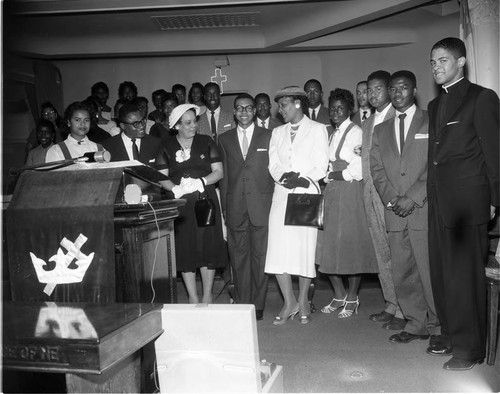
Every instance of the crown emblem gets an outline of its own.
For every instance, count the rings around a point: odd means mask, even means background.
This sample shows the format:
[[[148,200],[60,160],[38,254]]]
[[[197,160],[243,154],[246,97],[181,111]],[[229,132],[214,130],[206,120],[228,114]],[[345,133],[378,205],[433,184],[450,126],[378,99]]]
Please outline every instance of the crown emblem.
[[[44,293],[50,296],[57,284],[81,283],[84,276],[94,257],[94,253],[87,255],[81,252],[81,248],[88,238],[81,233],[74,243],[65,238],[59,244],[67,251],[66,255],[61,248],[58,248],[57,253],[48,260],[56,263],[55,268],[49,271],[45,269],[47,266],[46,262],[30,252],[31,259],[37,275],[39,282],[47,284],[44,289]],[[76,259],[77,269],[69,268],[69,265]]]

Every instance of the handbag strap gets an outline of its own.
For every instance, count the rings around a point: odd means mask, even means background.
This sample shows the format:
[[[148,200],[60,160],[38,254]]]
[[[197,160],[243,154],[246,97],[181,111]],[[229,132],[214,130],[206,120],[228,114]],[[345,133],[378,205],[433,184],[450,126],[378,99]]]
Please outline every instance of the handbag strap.
[[[203,199],[209,196],[208,195],[206,188],[206,185],[204,180],[202,176],[201,178],[199,178],[203,186],[204,191],[203,192],[199,192],[198,199]]]
[[[318,185],[309,177],[304,177],[308,179],[309,179],[309,180],[316,188],[318,192],[317,194],[321,194],[321,191]],[[296,188],[295,187],[292,191],[292,193],[294,193]]]

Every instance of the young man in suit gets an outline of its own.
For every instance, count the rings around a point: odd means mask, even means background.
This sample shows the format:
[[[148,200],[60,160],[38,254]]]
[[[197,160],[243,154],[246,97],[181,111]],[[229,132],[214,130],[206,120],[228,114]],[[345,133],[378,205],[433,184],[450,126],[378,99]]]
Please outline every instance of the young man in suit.
[[[391,259],[385,223],[385,208],[374,186],[370,170],[370,152],[372,144],[372,135],[375,126],[394,117],[395,110],[391,103],[388,88],[390,73],[383,70],[379,70],[370,74],[367,79],[367,92],[369,101],[375,112],[362,125],[363,134],[362,147],[362,171],[364,183],[364,203],[378,265],[379,271],[378,275],[385,302],[385,308],[382,312],[370,315],[370,320],[377,322],[383,322],[383,329],[402,330],[405,325],[405,321],[397,301],[392,272]]]
[[[265,93],[260,93],[255,96],[256,114],[257,115],[254,122],[257,126],[264,128],[271,131],[276,127],[282,125],[282,122],[278,119],[271,116],[271,103],[269,95]]]
[[[198,133],[212,136],[212,137],[216,142],[219,135],[235,127],[234,115],[233,112],[224,110],[220,106],[220,88],[218,84],[209,81],[204,88],[204,97],[207,109],[205,113],[200,115],[198,123]]]
[[[331,123],[329,113],[329,109],[322,105],[323,92],[321,83],[315,79],[310,79],[305,83],[304,87],[304,91],[306,92],[309,102],[309,106],[308,110],[306,114],[310,119],[318,122],[323,124],[327,127],[328,135],[331,136],[334,130]]]
[[[234,113],[239,126],[219,136],[219,144],[225,176],[220,182],[222,208],[226,223],[229,253],[235,287],[235,299],[236,303],[255,304],[257,321],[262,319],[267,291],[268,278],[264,271],[268,233],[268,221],[274,187],[274,182],[268,170],[269,160],[268,150],[272,133],[252,123],[256,112],[254,98],[246,93],[237,96],[234,102]]]
[[[409,71],[403,70],[394,73],[391,77],[389,85],[389,94],[396,113],[395,117],[376,126],[374,131],[370,159],[370,163],[373,182],[385,206],[385,220],[390,248],[394,282],[398,302],[407,320],[403,331],[390,337],[389,341],[395,343],[408,343],[416,339],[426,340],[431,335],[431,343],[441,332],[436,314],[430,280],[428,250],[428,221],[426,180],[427,176],[428,114],[415,106],[415,96],[417,91],[415,75]]]
[[[157,162],[157,158],[161,156],[162,152],[162,147],[160,139],[146,134],[146,118],[140,108],[134,104],[124,104],[119,111],[119,115],[118,124],[122,132],[102,142],[102,146],[111,153],[111,161],[137,160],[145,164],[154,166]]]
[[[351,120],[356,124],[361,127],[364,122],[372,115],[373,109],[370,105],[368,98],[367,91],[367,81],[359,81],[356,87],[356,95],[358,107],[358,110],[351,115]]]
[[[485,271],[488,247],[487,225],[500,204],[499,164],[499,98],[495,92],[470,82],[464,76],[464,67],[466,63],[466,47],[458,38],[450,37],[439,41],[432,47],[430,64],[435,82],[442,86],[441,94],[429,103],[429,161],[427,182],[429,203],[429,243],[431,278],[438,315],[442,325],[441,341],[438,345],[429,347],[427,352],[434,355],[452,355],[451,359],[444,364],[443,368],[449,370],[466,370],[483,361],[485,356],[486,336],[486,294]]]

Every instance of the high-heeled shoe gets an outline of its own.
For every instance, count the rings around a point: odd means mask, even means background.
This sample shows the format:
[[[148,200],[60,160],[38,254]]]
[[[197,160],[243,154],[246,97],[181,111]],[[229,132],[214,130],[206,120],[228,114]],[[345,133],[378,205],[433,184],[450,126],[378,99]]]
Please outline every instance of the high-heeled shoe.
[[[288,316],[284,317],[278,316],[275,317],[273,321],[273,325],[282,325],[286,323],[288,319],[289,319],[293,320],[295,316],[299,313],[299,304],[297,304],[297,305]]]
[[[299,318],[300,325],[301,324],[306,324],[310,323],[311,319],[310,314],[306,315],[301,315]]]
[[[345,303],[344,307],[340,313],[338,314],[338,318],[346,318],[352,316],[353,313],[357,313],[359,305],[359,298],[357,297],[358,298],[354,301],[345,301]],[[354,310],[346,309],[349,304],[356,304]]]
[[[345,306],[347,295],[346,295],[344,299],[339,299],[333,298],[331,302],[327,305],[322,308],[321,311],[323,313],[329,314],[335,311],[344,306]],[[338,305],[340,306],[334,307],[331,305],[335,302],[339,302],[342,304]]]

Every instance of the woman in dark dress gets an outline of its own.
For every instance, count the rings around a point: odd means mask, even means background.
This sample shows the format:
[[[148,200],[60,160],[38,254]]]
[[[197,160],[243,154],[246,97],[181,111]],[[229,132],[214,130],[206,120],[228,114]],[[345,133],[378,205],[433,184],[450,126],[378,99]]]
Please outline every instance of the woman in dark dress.
[[[162,183],[165,188],[173,193],[175,198],[186,198],[186,205],[179,209],[180,215],[175,221],[175,239],[177,263],[177,268],[181,273],[187,289],[190,303],[198,303],[199,299],[196,287],[196,269],[200,270],[203,287],[202,303],[212,303],[212,288],[216,269],[227,265],[227,253],[222,233],[220,208],[214,185],[224,176],[219,152],[213,140],[208,136],[196,134],[197,128],[197,118],[200,108],[192,104],[184,104],[175,108],[170,115],[169,122],[170,128],[177,130],[178,134],[170,137],[164,147],[167,157],[168,176],[172,179]],[[207,227],[198,227],[196,220],[194,209],[195,202],[204,188],[203,183],[209,196],[216,205],[215,225]]]

